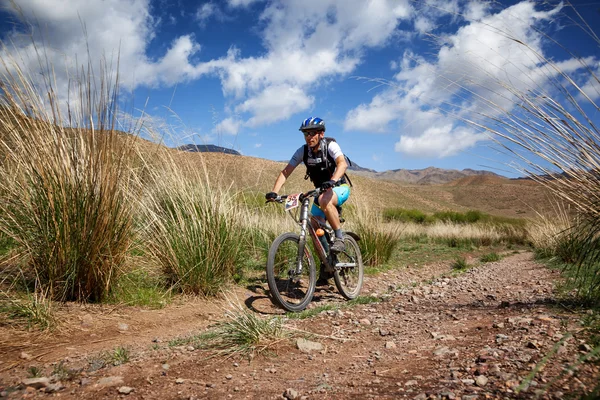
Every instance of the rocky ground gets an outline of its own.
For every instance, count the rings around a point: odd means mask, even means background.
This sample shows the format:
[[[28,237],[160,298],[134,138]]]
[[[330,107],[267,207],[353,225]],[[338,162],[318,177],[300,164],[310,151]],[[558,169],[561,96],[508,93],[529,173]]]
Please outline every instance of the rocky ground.
[[[348,307],[333,287],[319,289],[311,307],[332,304],[335,308],[306,319],[285,321],[293,336],[274,344],[268,353],[250,359],[239,357],[210,357],[211,353],[185,344],[179,346],[169,345],[172,338],[195,335],[223,316],[225,303],[194,300],[155,311],[119,308],[112,310],[73,307],[64,313],[70,318],[61,332],[48,336],[33,337],[15,334],[1,342],[0,384],[1,396],[7,398],[39,398],[57,396],[62,398],[201,399],[246,399],[348,399],[444,398],[451,399],[521,398],[572,398],[591,391],[600,381],[599,362],[577,362],[591,350],[580,322],[582,316],[557,303],[553,286],[558,274],[533,261],[530,252],[508,256],[497,262],[482,265],[457,275],[450,275],[449,263],[432,264],[421,268],[396,270],[366,278],[363,294],[382,298],[380,302]],[[260,287],[230,295],[228,303],[238,300],[244,306],[266,317],[278,313]],[[99,362],[99,355],[115,349],[117,345],[127,348],[131,359],[122,365],[108,366]],[[29,380],[33,368],[41,377]]]

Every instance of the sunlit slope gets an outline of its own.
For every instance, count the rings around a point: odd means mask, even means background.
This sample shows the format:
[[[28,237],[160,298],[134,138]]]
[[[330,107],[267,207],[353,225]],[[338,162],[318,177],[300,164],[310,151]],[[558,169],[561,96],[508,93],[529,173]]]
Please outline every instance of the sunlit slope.
[[[464,211],[474,209],[493,214],[512,217],[534,216],[535,212],[551,209],[551,204],[545,190],[530,180],[510,180],[505,178],[490,176],[474,176],[463,178],[445,185],[418,185],[395,182],[353,174],[350,170],[349,175],[354,185],[351,200],[355,204],[367,205],[376,209],[395,207],[420,210],[429,213],[445,210]],[[178,152],[177,156],[187,158],[205,170],[214,184],[243,191],[264,193],[270,191],[277,176],[284,167],[285,163],[245,156],[239,156],[220,153],[194,153]],[[305,168],[302,164],[294,172],[283,188],[281,192],[294,193],[312,188],[310,181],[304,180]]]

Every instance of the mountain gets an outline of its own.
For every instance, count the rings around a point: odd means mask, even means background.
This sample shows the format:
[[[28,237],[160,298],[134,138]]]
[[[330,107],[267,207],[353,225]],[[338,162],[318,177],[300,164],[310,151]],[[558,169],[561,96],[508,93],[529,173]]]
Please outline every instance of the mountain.
[[[479,170],[467,169],[460,170],[448,169],[444,169],[433,167],[429,167],[424,169],[410,170],[412,169],[401,169],[389,170],[381,172],[375,172],[360,170],[356,171],[357,173],[374,178],[413,184],[427,185],[448,183],[466,177],[484,175],[496,177],[502,177],[492,172]]]
[[[377,173],[375,170],[367,168],[362,167],[355,163],[356,162],[351,161],[351,165],[349,165],[348,170],[351,171],[368,172],[373,173]]]
[[[212,152],[229,154],[236,155],[242,155],[237,151],[232,149],[210,144],[206,145],[187,144],[177,147],[177,150],[192,152]]]
[[[463,178],[471,176],[484,176],[501,177],[500,175],[487,171],[469,169],[457,170],[432,167],[418,170],[400,169],[390,170],[379,172],[372,169],[362,167],[352,161],[352,165],[348,168],[350,175],[355,174],[366,176],[372,178],[394,181],[404,183],[424,185],[443,184],[448,183]],[[180,151],[222,153],[236,155],[242,155],[237,151],[232,149],[214,145],[203,145],[187,144],[176,148]],[[287,163],[287,160],[279,162]]]

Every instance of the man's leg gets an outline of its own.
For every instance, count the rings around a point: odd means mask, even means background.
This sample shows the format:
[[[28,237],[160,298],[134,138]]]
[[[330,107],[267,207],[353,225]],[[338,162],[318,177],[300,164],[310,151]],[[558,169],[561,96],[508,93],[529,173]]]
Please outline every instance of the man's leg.
[[[338,197],[334,190],[328,190],[319,197],[319,204],[332,228],[335,232],[335,236],[334,243],[330,246],[330,250],[334,253],[338,253],[344,251],[345,247],[342,234],[339,214],[337,209],[338,201]]]

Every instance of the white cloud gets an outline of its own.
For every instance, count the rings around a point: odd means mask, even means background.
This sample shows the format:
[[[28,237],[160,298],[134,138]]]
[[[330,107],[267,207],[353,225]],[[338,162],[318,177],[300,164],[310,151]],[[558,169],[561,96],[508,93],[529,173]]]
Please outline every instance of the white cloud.
[[[249,112],[254,115],[246,122],[246,126],[253,127],[258,127],[262,125],[266,125],[289,118],[293,113],[306,110],[312,106],[314,99],[312,96],[307,96],[300,88],[284,85],[278,86],[269,86],[257,96],[250,98],[237,107],[236,111],[243,112]]]
[[[92,2],[85,0],[16,0],[24,15],[30,21],[35,21],[34,32],[38,46],[44,42],[43,53],[50,65],[54,66],[59,85],[65,85],[71,75],[82,65],[87,65],[88,53],[92,56],[92,65],[96,72],[100,71],[99,64],[102,57],[106,57],[114,71],[118,56],[119,62],[120,83],[130,89],[142,85],[151,86],[170,86],[176,83],[197,78],[215,70],[216,63],[192,64],[190,58],[200,52],[201,47],[194,39],[192,35],[182,35],[172,41],[165,54],[154,59],[148,57],[147,52],[150,41],[155,38],[157,21],[149,12],[149,0],[105,0],[101,2]],[[12,42],[24,58],[23,68],[27,71],[35,71],[40,68],[29,34],[13,31],[6,42]],[[19,19],[20,14],[9,5],[4,3],[3,9]],[[87,35],[82,34],[84,29]]]
[[[246,7],[253,3],[259,2],[264,0],[227,0],[227,2],[229,6],[234,8],[237,7]]]
[[[208,2],[201,5],[196,12],[195,17],[203,26],[206,22],[212,17],[222,18],[222,12],[216,4],[212,2]]]
[[[215,133],[233,135],[237,135],[242,124],[241,120],[234,118],[227,118],[217,124],[213,131]]]
[[[241,126],[255,126],[281,120],[310,107],[314,102],[313,93],[333,78],[347,76],[363,61],[363,53],[366,48],[384,46],[397,34],[399,21],[409,19],[413,12],[410,0],[275,0],[268,2],[257,0],[227,0],[227,7],[242,9],[254,4],[265,4],[258,24],[265,51],[261,56],[243,54],[234,47],[221,57],[210,60],[197,61],[202,54],[202,43],[191,33],[184,32],[170,43],[162,44],[168,50],[160,56],[148,57],[150,43],[160,42],[156,37],[160,19],[150,14],[150,0],[106,0],[102,1],[72,0],[16,0],[28,18],[37,17],[42,27],[50,64],[61,66],[65,55],[77,55],[77,63],[85,65],[88,52],[96,57],[103,54],[115,58],[119,52],[121,83],[131,90],[143,84],[150,87],[169,86],[200,78],[209,74],[218,76],[221,80],[224,95],[232,100],[229,109],[244,113]],[[196,18],[201,22],[223,15],[218,2],[210,1],[199,6]],[[13,34],[9,39],[26,51],[34,54],[26,35]],[[65,88],[68,84],[67,73],[57,76]],[[87,39],[81,33],[81,20],[86,25]],[[282,102],[270,97],[273,93],[282,94]],[[222,127],[227,131],[235,131],[234,126],[226,124]],[[34,60],[27,65],[34,71],[37,66]],[[16,18],[20,16],[5,6]],[[68,61],[74,68],[74,58]]]
[[[524,1],[495,14],[488,14],[488,10],[473,3],[468,3],[467,14],[470,22],[453,33],[443,37],[444,43],[433,60],[429,61],[406,51],[399,65],[400,69],[389,88],[374,96],[370,103],[361,104],[347,114],[344,127],[348,130],[386,131],[392,123],[399,123],[400,138],[395,147],[396,151],[413,156],[433,157],[447,157],[473,146],[488,137],[465,126],[460,122],[461,118],[473,118],[482,113],[494,118],[504,110],[511,110],[517,102],[509,87],[520,92],[545,93],[553,90],[552,81],[557,75],[556,70],[548,66],[544,58],[543,36],[538,29],[539,24],[552,19],[560,9],[537,11],[533,2]],[[578,60],[566,60],[557,64],[562,71],[568,73],[582,69],[582,63]]]
[[[431,126],[419,136],[402,136],[395,146],[395,150],[410,156],[421,157],[443,157],[455,155],[464,149],[474,146],[477,142],[487,139],[487,136],[483,134],[478,134],[469,129],[463,127],[457,128],[451,122],[447,124],[439,126]]]

